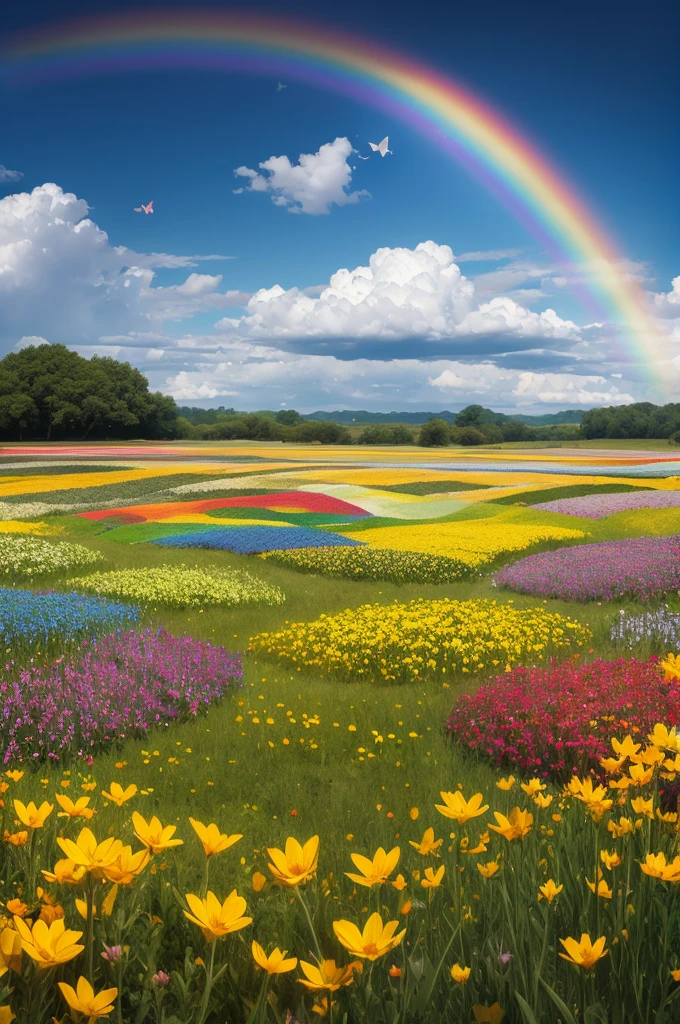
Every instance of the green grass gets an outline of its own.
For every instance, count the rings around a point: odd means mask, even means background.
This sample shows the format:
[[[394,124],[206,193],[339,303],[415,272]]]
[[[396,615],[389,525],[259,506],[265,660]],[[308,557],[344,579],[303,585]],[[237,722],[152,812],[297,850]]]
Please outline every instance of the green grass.
[[[442,476],[442,480],[432,481],[418,481],[407,484],[387,485],[374,485],[380,490],[421,496],[433,494],[445,494],[460,491],[483,489],[489,485],[472,484],[448,480]]]

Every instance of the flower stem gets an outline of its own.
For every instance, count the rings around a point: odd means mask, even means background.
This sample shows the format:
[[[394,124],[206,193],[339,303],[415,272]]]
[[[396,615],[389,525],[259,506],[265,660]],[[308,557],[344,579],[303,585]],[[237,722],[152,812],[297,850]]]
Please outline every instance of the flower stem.
[[[323,959],[323,957],[320,946],[313,924],[309,910],[305,901],[300,891],[298,886],[295,886],[295,893],[304,911],[312,938],[316,954],[320,963]]]
[[[94,880],[89,874],[86,892],[86,911],[87,915],[86,924],[86,946],[87,968],[87,979],[92,986],[94,982]]]
[[[206,977],[205,984],[199,1017],[196,1024],[205,1024],[208,1015],[211,991],[213,983],[213,979],[215,956],[217,941],[214,939],[211,944],[211,948],[208,967],[206,971]]]

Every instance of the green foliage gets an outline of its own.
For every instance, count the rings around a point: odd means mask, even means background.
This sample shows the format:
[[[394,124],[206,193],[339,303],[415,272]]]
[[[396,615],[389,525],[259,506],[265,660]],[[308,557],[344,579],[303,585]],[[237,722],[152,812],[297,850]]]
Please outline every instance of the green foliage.
[[[449,425],[444,419],[434,418],[422,426],[418,441],[419,445],[425,447],[446,446],[451,443],[451,430]]]
[[[402,424],[390,425],[375,424],[364,429],[355,442],[358,444],[397,445],[414,444],[414,433],[407,427]]]
[[[7,440],[51,440],[129,438],[168,439],[176,436],[177,409],[173,399],[160,393],[149,393],[147,379],[128,363],[121,363],[109,357],[94,356],[89,360],[59,344],[44,344],[8,354],[0,363],[0,435]]]
[[[670,403],[660,407],[648,402],[643,402],[619,407],[606,407],[589,410],[584,414],[581,429],[582,436],[588,439],[603,438],[669,438],[675,433],[680,431],[680,403]]]

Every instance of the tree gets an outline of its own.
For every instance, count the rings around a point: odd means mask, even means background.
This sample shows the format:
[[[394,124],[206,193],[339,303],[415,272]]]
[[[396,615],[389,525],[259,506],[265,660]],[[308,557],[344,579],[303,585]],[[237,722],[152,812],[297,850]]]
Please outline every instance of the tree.
[[[488,443],[487,439],[483,433],[474,426],[468,426],[461,429],[458,436],[460,444],[464,446],[475,446]]]
[[[366,427],[361,433],[356,440],[358,444],[381,445],[401,445],[413,443],[413,436],[410,430],[403,425],[399,424],[395,425],[375,424]]]
[[[277,412],[275,418],[278,423],[287,426],[295,426],[302,422],[303,420],[302,416],[295,410],[281,410]]]
[[[520,421],[509,419],[501,424],[500,428],[503,440],[507,442],[516,442],[526,440],[530,438],[531,432],[527,425]]]
[[[473,404],[466,407],[457,414],[455,422],[456,426],[461,427],[476,425],[482,422],[482,418],[485,410],[481,405]]]
[[[172,397],[149,393],[147,379],[129,364],[106,357],[95,356],[89,361],[62,345],[45,344],[25,348],[0,360],[0,430],[4,438],[33,438],[43,440],[99,438],[164,438],[176,436],[177,408]]]
[[[449,424],[444,419],[432,418],[422,426],[419,437],[418,442],[420,446],[430,447],[437,446],[449,446],[451,439],[451,433]]]

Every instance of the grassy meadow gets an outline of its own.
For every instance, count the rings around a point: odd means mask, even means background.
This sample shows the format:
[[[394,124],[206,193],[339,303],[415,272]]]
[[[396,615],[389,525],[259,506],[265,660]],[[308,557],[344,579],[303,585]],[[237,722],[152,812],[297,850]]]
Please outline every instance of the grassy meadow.
[[[101,555],[93,567],[5,579],[5,585],[69,592],[69,578],[100,572],[182,565],[243,571],[283,591],[286,602],[175,608],[156,602],[144,603],[136,629],[163,630],[242,654],[244,675],[201,713],[112,741],[91,758],[75,749],[54,764],[11,761],[5,778],[1,953],[0,1011],[9,1006],[19,1021],[82,1020],[106,1019],[123,1024],[278,1024],[326,1019],[337,1024],[431,1024],[435,1021],[540,1024],[670,1024],[680,1016],[680,859],[674,874],[642,872],[647,855],[663,853],[667,865],[679,854],[677,820],[657,796],[665,759],[673,759],[673,733],[641,783],[609,790],[583,761],[577,778],[592,782],[591,790],[566,792],[562,781],[509,766],[502,768],[450,739],[445,726],[454,701],[505,670],[504,663],[445,673],[424,670],[421,681],[405,684],[363,681],[252,651],[251,638],[365,605],[437,601],[492,601],[556,614],[586,626],[589,639],[565,649],[526,649],[520,665],[617,660],[630,655],[609,638],[618,615],[646,610],[633,596],[586,603],[523,595],[493,585],[492,571],[529,554],[591,542],[680,534],[680,509],[625,512],[597,520],[531,510],[528,503],[634,487],[628,482],[589,484],[586,477],[545,477],[544,485],[508,474],[511,495],[498,494],[498,480],[458,479],[396,481],[376,484],[382,506],[368,518],[312,528],[360,540],[365,531],[483,522],[501,538],[514,525],[579,529],[583,538],[541,541],[488,559],[455,583],[362,581],[303,574],[265,559],[221,549],[169,547],[115,540],[121,517],[95,522],[58,509],[72,500],[91,510],[184,500],[260,495],[259,517],[266,514],[267,493],[289,489],[290,463],[247,478],[230,464],[190,467],[184,455],[177,472],[110,484],[87,480],[103,463],[84,466],[82,483],[65,490],[32,490],[32,473],[7,466],[5,509],[36,501],[56,506],[34,517],[61,530],[48,544],[77,543]],[[106,850],[76,883],[47,882],[40,873],[74,851],[56,840],[74,840],[87,862],[82,828],[91,828],[98,842],[119,841],[151,857],[128,881],[106,865]],[[7,640],[1,681],[8,683],[22,670],[74,657],[79,642],[53,635],[49,641]],[[81,932],[82,952],[61,960],[27,953],[35,920]],[[420,502],[475,493],[466,506],[432,520],[382,514],[391,500]],[[27,825],[12,803],[56,803],[55,793],[72,800],[87,795],[93,819],[52,808],[41,826]],[[302,843],[319,836],[318,866],[311,848],[287,858],[294,874],[276,878],[268,848],[284,850],[289,836]],[[222,903],[234,889],[245,905],[232,903],[199,927],[188,914],[210,889]],[[239,840],[208,858],[190,817]],[[176,828],[153,844],[131,812]],[[662,642],[642,639],[633,652],[640,662],[670,653]],[[348,498],[350,483],[327,485],[327,493],[361,504],[370,485]],[[669,592],[645,607],[680,611],[677,592]],[[109,797],[113,783],[137,789],[119,806]],[[301,962],[278,973],[275,947]],[[11,934],[25,935],[29,931],[20,968]],[[120,461],[134,473],[142,458],[136,450]],[[69,998],[58,983],[92,984]],[[592,957],[582,937],[607,943]],[[375,876],[356,863],[352,854],[371,860]],[[385,868],[379,850],[400,852]],[[173,492],[189,482],[207,490]],[[370,885],[346,878],[359,869]],[[634,766],[637,754],[611,777]],[[622,714],[617,736],[628,731]]]

